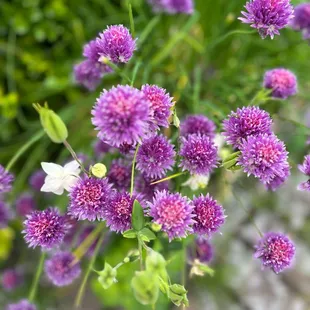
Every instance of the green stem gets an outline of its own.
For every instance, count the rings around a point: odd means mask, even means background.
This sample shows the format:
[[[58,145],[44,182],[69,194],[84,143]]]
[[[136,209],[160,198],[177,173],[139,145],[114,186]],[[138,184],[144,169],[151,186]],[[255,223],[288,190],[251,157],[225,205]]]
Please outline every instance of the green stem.
[[[130,22],[130,26],[132,37],[135,37],[135,29],[133,16],[132,7],[131,3],[128,4],[129,18]]]
[[[142,246],[143,242],[138,235],[138,246],[139,252],[140,268],[141,272],[143,269],[143,251]]]
[[[71,146],[67,141],[66,139],[63,143],[68,150],[71,154],[72,156],[77,162],[81,168],[84,173],[88,175],[88,173],[81,161],[79,160],[75,152]]]
[[[81,304],[81,302],[83,298],[87,282],[91,271],[93,270],[93,266],[95,262],[97,256],[99,252],[99,250],[104,238],[104,233],[102,233],[102,234],[96,245],[96,247],[93,254],[90,262],[88,266],[82,282],[79,289],[78,293],[75,300],[75,307],[78,308]]]
[[[20,157],[21,156],[36,142],[41,138],[43,137],[45,131],[41,130],[35,134],[24,146],[20,148],[7,165],[6,168],[7,171],[9,171]]]
[[[109,66],[117,73],[128,82],[130,83],[132,82],[130,78],[125,74],[123,72],[119,67],[109,60],[108,59],[104,59],[103,63],[108,65]]]
[[[39,280],[42,272],[43,270],[44,263],[46,255],[46,254],[47,253],[42,251],[38,267],[32,283],[32,284],[28,299],[29,299],[30,302],[33,302],[35,297],[38,285]]]
[[[137,155],[140,145],[137,145],[134,155],[134,157],[132,163],[131,180],[130,192],[130,196],[134,195],[133,194],[134,186],[134,181],[135,167],[136,159]]]
[[[168,180],[175,178],[182,175],[186,174],[186,172],[180,172],[175,174],[174,174],[165,178],[158,180],[154,182],[150,183],[150,185],[154,185]]]
[[[136,78],[136,76],[140,66],[141,66],[142,63],[139,59],[136,63],[134,68],[133,71],[131,82],[131,86],[133,86]]]

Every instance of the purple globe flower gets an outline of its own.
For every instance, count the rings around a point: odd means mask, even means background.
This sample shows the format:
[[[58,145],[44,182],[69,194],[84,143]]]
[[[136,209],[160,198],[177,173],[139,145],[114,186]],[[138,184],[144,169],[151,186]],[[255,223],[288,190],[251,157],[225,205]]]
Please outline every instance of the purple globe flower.
[[[308,156],[305,156],[304,161],[302,165],[298,165],[298,169],[304,174],[309,177],[309,178],[307,181],[300,184],[299,183],[298,189],[302,191],[310,191],[310,159],[310,155],[306,155]]]
[[[271,191],[275,191],[280,187],[283,185],[290,175],[290,167],[288,163],[286,166],[285,164],[282,170],[283,171],[282,176],[278,176],[274,177],[271,181],[265,184],[266,188]]]
[[[126,63],[130,60],[133,55],[134,50],[136,50],[136,40],[133,39],[128,29],[122,25],[111,25],[113,26],[108,26],[106,30],[102,32],[96,40],[96,52],[100,55],[99,62],[104,57],[108,59],[114,63]]]
[[[12,187],[12,183],[14,178],[12,174],[5,170],[5,169],[1,164],[0,166],[0,194],[10,191]]]
[[[174,238],[181,238],[186,237],[187,233],[192,233],[193,231],[191,226],[194,222],[192,218],[193,205],[190,202],[188,198],[182,196],[178,193],[173,194],[165,190],[156,192],[152,203],[150,203],[150,209],[149,213],[155,223],[162,225],[162,230],[167,233],[168,237],[170,241]]]
[[[198,134],[205,135],[211,138],[212,140],[215,136],[215,132],[216,128],[214,122],[208,119],[206,116],[202,115],[188,115],[185,120],[181,122],[180,129],[180,131],[181,135],[185,137],[191,134]]]
[[[137,89],[130,86],[120,86],[120,85],[108,91],[104,90],[104,91],[97,100],[97,102],[92,111],[93,116],[92,121],[93,124],[99,132],[98,137],[109,144],[117,147],[125,143],[130,144],[134,144],[141,141],[147,134],[149,118],[149,102],[145,97],[143,93]]]
[[[36,170],[31,176],[29,182],[31,187],[36,191],[40,191],[44,183],[46,175],[43,170]]]
[[[213,247],[208,239],[200,237],[195,240],[194,246],[190,247],[188,253],[190,261],[198,260],[200,263],[207,264],[211,262],[214,256],[214,251]]]
[[[3,289],[8,292],[11,291],[15,290],[18,286],[20,286],[23,280],[23,276],[22,278],[21,272],[16,269],[6,269],[2,274],[2,278],[1,280]]]
[[[22,217],[25,216],[30,213],[36,209],[36,203],[32,195],[27,193],[23,193],[16,201],[16,206],[15,204],[17,214]]]
[[[99,62],[100,54],[99,55],[99,50],[97,46],[96,39],[94,39],[85,44],[83,50],[83,56],[94,63]]]
[[[67,221],[65,216],[61,216],[57,208],[49,208],[43,211],[33,211],[32,213],[27,215],[27,218],[24,222],[24,230],[22,231],[25,235],[24,237],[29,246],[34,248],[38,246],[42,247],[42,249],[50,249],[54,247],[59,246],[70,227]]]
[[[155,85],[149,85],[147,84],[142,86],[142,91],[150,103],[150,109],[152,113],[154,118],[151,125],[152,129],[157,129],[158,126],[169,127],[169,119],[172,114],[171,109],[173,105],[173,98],[167,93],[165,89],[162,88]]]
[[[148,0],[149,4],[151,5],[153,10],[155,13],[160,12],[165,12],[169,14],[176,14],[181,13],[188,14],[192,14],[194,10],[194,5],[193,0]]]
[[[237,18],[244,23],[251,24],[251,28],[252,27],[257,29],[262,39],[265,39],[269,35],[273,40],[274,35],[278,35],[281,33],[278,31],[288,25],[293,16],[294,11],[292,5],[290,4],[290,0],[251,0],[246,3],[245,8],[248,12],[240,12],[244,16]]]
[[[0,229],[3,228],[7,227],[9,220],[10,222],[11,217],[11,213],[8,207],[4,202],[0,201]]]
[[[201,195],[198,197],[193,199],[194,210],[193,211],[194,216],[193,219],[195,222],[193,226],[194,233],[201,235],[205,235],[210,236],[216,232],[218,232],[221,226],[224,224],[225,220],[224,210],[222,206],[218,204],[216,200],[212,198],[208,193],[206,196]]]
[[[107,177],[110,183],[119,191],[126,191],[129,189],[131,180],[131,163],[126,161],[126,160],[121,159],[117,159],[112,161],[110,168],[108,171]]]
[[[104,218],[104,211],[107,206],[110,202],[110,199],[113,194],[112,185],[108,183],[107,178],[100,179],[96,178],[91,178],[86,176],[80,179],[72,188],[71,192],[69,193],[70,201],[68,208],[68,214],[75,218],[79,220],[84,220],[95,221],[96,219],[100,220]]]
[[[80,276],[81,270],[79,263],[72,264],[75,258],[70,252],[59,252],[54,255],[49,259],[45,263],[45,272],[49,280],[55,285],[60,287],[69,285],[77,278]]]
[[[264,184],[268,184],[276,177],[285,178],[287,173],[286,170],[288,166],[288,153],[283,142],[278,139],[275,135],[260,134],[256,136],[250,136],[242,141],[240,148],[241,153],[238,159],[238,164],[242,166],[245,172],[249,175],[253,175],[261,180]]]
[[[291,266],[295,253],[295,248],[294,244],[290,241],[288,237],[283,234],[279,233],[270,232],[265,234],[263,238],[259,240],[258,244],[255,246],[256,250],[254,257],[261,259],[263,267],[271,268],[276,274]]]
[[[255,136],[259,134],[271,134],[272,120],[270,117],[269,113],[257,107],[253,106],[251,107],[244,107],[240,109],[238,108],[236,112],[232,112],[227,119],[223,121],[223,127],[224,131],[223,134],[225,137],[227,143],[233,145],[235,149],[239,147],[243,139],[251,135]]]
[[[188,170],[191,174],[206,175],[212,172],[212,170],[216,167],[218,162],[217,153],[217,148],[213,142],[208,136],[196,134],[191,134],[187,138],[181,137],[181,148],[179,154],[182,157],[180,165],[183,171]]]
[[[278,68],[276,69],[270,70],[265,73],[264,79],[263,86],[268,89],[271,89],[272,91],[271,95],[275,98],[281,99],[285,99],[296,94],[297,92],[297,79],[295,75],[290,71],[282,68]]]
[[[6,306],[6,310],[35,310],[37,309],[35,305],[29,302],[28,300],[24,299],[22,301],[21,299],[18,303],[10,304]]]
[[[304,39],[308,40],[309,38],[310,40],[310,3],[304,3],[297,5],[294,9],[294,17],[291,21],[290,25],[293,29],[297,30],[302,31]]]
[[[138,151],[137,156],[137,169],[145,175],[150,178],[160,178],[164,176],[167,170],[172,170],[173,166],[175,162],[174,158],[176,154],[173,146],[170,142],[165,136],[161,135],[157,135],[150,138],[144,140]]]

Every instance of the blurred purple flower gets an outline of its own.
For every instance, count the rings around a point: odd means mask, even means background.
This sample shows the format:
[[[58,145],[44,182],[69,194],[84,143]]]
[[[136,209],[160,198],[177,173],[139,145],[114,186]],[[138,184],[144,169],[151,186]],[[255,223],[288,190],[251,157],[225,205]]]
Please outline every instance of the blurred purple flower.
[[[37,208],[36,203],[33,196],[31,194],[27,193],[22,193],[16,201],[15,208],[16,206],[16,211],[19,216],[23,217],[35,210]]]
[[[301,31],[305,40],[309,40],[310,38],[310,3],[308,2],[309,3],[304,3],[297,5],[294,9],[294,17],[291,21],[290,25],[293,29]]]
[[[194,5],[193,0],[148,0],[149,4],[152,6],[153,10],[155,13],[160,12],[165,12],[169,14],[176,14],[181,13],[188,14],[192,14],[194,10]]]
[[[21,272],[16,269],[10,268],[12,269],[7,269],[3,271],[1,280],[3,289],[8,292],[11,291],[15,290],[18,286],[20,286],[23,281],[23,277],[21,273]]]
[[[46,175],[43,170],[36,170],[31,176],[29,182],[32,188],[37,191],[40,191],[42,187],[44,184],[45,179]]]
[[[215,132],[216,128],[214,122],[207,118],[206,116],[197,114],[199,115],[190,115],[185,118],[181,123],[180,127],[180,131],[181,135],[185,137],[191,134],[198,134],[205,135],[211,138],[212,140],[215,136]]]
[[[123,159],[116,159],[111,162],[111,163],[110,167],[108,171],[107,177],[110,183],[119,191],[125,191],[129,190],[131,179],[131,163]]]
[[[198,237],[195,241],[193,245],[189,247],[188,253],[189,257],[189,259],[192,263],[195,259],[198,259],[200,263],[207,264],[211,262],[214,256],[214,251],[213,247],[210,242],[207,238]]]
[[[6,310],[35,310],[37,309],[35,305],[29,302],[28,300],[24,299],[16,303],[7,305],[6,308]]]
[[[0,167],[0,194],[11,191],[13,179],[14,179],[13,175],[7,171],[5,169],[1,164]]]
[[[0,201],[0,229],[3,228],[7,227],[8,223],[9,222],[11,218],[11,214],[10,210],[6,204],[2,201]]]
[[[298,165],[298,169],[309,178],[307,181],[300,184],[299,183],[298,189],[302,191],[310,191],[310,155],[306,155],[308,156],[305,156],[304,161],[302,165]]]

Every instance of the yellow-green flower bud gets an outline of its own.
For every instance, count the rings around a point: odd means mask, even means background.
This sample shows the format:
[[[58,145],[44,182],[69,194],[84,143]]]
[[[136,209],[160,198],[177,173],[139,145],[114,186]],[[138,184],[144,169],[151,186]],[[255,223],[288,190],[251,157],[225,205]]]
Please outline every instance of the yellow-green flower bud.
[[[106,175],[107,171],[107,169],[105,165],[101,163],[99,163],[95,164],[95,165],[91,167],[91,172],[94,176],[98,178],[102,178]]]

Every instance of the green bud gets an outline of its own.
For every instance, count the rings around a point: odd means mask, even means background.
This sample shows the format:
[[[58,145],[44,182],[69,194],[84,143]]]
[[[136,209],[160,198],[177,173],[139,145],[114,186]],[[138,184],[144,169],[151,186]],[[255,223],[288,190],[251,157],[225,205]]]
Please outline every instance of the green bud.
[[[223,167],[228,170],[232,170],[233,171],[241,169],[242,168],[238,165],[237,165],[239,154],[240,156],[240,151],[231,154],[224,159],[222,163],[222,167]]]
[[[105,165],[101,163],[96,163],[95,165],[91,167],[91,172],[94,176],[98,178],[102,178],[106,175],[107,171],[107,169]]]
[[[139,260],[139,255],[140,255],[138,250],[136,249],[131,251],[130,251],[127,256],[124,260],[124,261],[126,264],[125,260],[127,260],[127,262],[133,262],[137,260],[138,258]]]
[[[38,113],[39,113],[40,117],[41,124],[46,133],[49,137],[54,143],[62,143],[66,140],[68,136],[68,132],[67,128],[65,124],[62,120],[54,111],[49,109],[46,103],[44,107],[43,107],[38,104],[33,104],[34,107]]]
[[[151,229],[155,232],[159,232],[161,230],[162,226],[161,224],[153,223],[151,225]]]
[[[117,282],[116,278],[117,274],[117,270],[107,263],[105,263],[105,266],[103,270],[98,272],[99,275],[98,280],[104,289],[108,289],[110,286],[116,282]]]
[[[177,294],[182,295],[187,293],[187,290],[184,288],[185,287],[179,284],[174,284],[170,286],[170,290],[174,293]]]
[[[169,287],[168,297],[175,305],[179,306],[183,304],[188,307],[187,290],[182,285],[178,284],[174,284]]]

